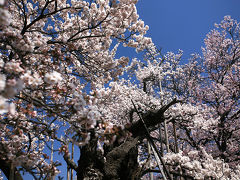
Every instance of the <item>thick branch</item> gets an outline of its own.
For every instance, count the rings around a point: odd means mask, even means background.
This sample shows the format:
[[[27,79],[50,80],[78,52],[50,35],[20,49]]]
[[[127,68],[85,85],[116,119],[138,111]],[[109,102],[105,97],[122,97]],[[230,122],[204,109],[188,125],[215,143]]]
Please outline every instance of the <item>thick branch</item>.
[[[168,108],[177,103],[181,102],[183,101],[178,100],[175,98],[168,104],[159,109],[158,111],[154,112],[150,112],[146,114],[143,115],[144,124],[145,123],[147,128],[153,127],[160,123],[164,122],[165,118],[164,115],[164,111],[165,113]],[[140,120],[138,121],[128,128],[128,130],[132,133],[134,137],[140,136],[141,137],[145,137],[146,135],[144,127],[142,124],[142,123]]]
[[[64,159],[66,162],[69,168],[70,167],[72,170],[73,168],[76,172],[78,167],[77,164],[71,159],[69,154],[66,154],[62,157],[64,157]]]

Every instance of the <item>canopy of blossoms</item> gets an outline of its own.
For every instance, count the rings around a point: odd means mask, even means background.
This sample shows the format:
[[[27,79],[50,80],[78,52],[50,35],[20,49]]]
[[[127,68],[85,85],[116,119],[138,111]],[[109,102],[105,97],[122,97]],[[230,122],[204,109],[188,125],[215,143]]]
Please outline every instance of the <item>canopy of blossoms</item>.
[[[20,178],[23,172],[29,173],[36,179],[42,179],[55,176],[62,173],[57,169],[62,163],[54,159],[53,154],[60,153],[69,167],[77,172],[78,179],[82,178],[81,163],[77,164],[70,157],[69,143],[80,148],[82,156],[78,162],[83,162],[82,158],[88,147],[95,142],[95,149],[100,150],[108,168],[112,151],[104,147],[120,148],[131,139],[135,138],[132,145],[138,147],[137,153],[138,159],[137,165],[141,170],[137,177],[145,178],[148,173],[155,172],[155,176],[162,178],[186,177],[194,179],[218,178],[227,179],[237,179],[240,175],[239,159],[240,155],[239,136],[240,130],[240,31],[239,23],[228,16],[209,33],[206,38],[202,56],[194,55],[187,64],[181,64],[182,50],[175,54],[171,52],[163,55],[157,50],[152,41],[146,34],[149,27],[140,19],[135,5],[138,0],[20,0],[0,0],[0,144],[0,168],[7,178]],[[136,52],[145,51],[145,59],[130,59],[124,56],[116,59],[116,54],[119,46],[135,48]],[[158,158],[149,150],[147,136],[139,119],[143,119],[157,148],[163,158],[161,166],[156,163]],[[109,178],[116,177],[105,168],[101,175]]]

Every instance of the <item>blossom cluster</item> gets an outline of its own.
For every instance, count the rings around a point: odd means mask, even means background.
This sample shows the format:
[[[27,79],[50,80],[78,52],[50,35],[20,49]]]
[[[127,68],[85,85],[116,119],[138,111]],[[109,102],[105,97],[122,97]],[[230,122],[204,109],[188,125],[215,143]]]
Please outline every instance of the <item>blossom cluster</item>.
[[[234,172],[230,167],[229,169],[229,165],[220,159],[215,159],[203,149],[200,152],[195,150],[189,151],[186,156],[182,151],[178,153],[169,153],[164,156],[164,159],[167,164],[186,170],[186,174],[191,176],[195,179],[204,179],[208,178],[221,179],[227,180],[228,179],[232,179],[236,180],[239,176],[240,168],[239,166],[236,166]]]
[[[146,34],[149,28],[138,16],[136,6],[137,0],[120,0],[116,1],[102,0],[91,1],[83,0],[62,0],[54,1],[36,0],[28,1],[0,0],[0,152],[0,159],[12,164],[17,168],[21,166],[27,171],[31,168],[37,170],[36,174],[40,176],[53,176],[58,172],[56,163],[44,153],[44,149],[49,146],[50,140],[63,145],[58,151],[67,152],[67,144],[71,142],[80,147],[87,145],[91,140],[94,133],[100,145],[112,143],[117,140],[121,143],[132,134],[125,130],[125,126],[130,126],[139,120],[137,116],[132,102],[134,102],[140,114],[157,111],[162,108],[168,108],[162,115],[169,130],[175,130],[171,124],[175,122],[177,134],[181,136],[178,141],[186,152],[165,154],[166,162],[173,167],[178,166],[185,169],[189,176],[200,179],[205,177],[222,178],[234,178],[239,176],[239,166],[235,171],[233,167],[239,160],[239,138],[236,134],[240,134],[239,111],[240,73],[239,58],[240,54],[239,37],[239,24],[228,16],[217,26],[218,29],[210,32],[205,40],[206,46],[203,50],[203,55],[198,62],[196,57],[186,65],[180,65],[182,51],[176,54],[170,52],[163,56],[157,52],[152,40]],[[146,61],[133,59],[129,65],[129,58],[124,56],[116,58],[118,47],[121,46],[132,47],[139,51],[146,50],[149,57]],[[182,103],[170,104],[175,99]],[[128,72],[130,76],[121,76]],[[57,132],[65,132],[64,136]],[[173,140],[173,134],[168,139]],[[225,162],[216,158],[221,157]],[[203,154],[204,159],[199,158]]]

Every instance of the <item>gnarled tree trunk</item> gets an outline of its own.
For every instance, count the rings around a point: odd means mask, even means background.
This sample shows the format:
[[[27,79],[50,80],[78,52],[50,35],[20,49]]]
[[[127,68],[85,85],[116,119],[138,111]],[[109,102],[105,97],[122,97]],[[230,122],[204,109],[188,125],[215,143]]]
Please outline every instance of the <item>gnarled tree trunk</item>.
[[[97,150],[97,146],[96,139],[92,138],[90,142],[85,146],[81,148],[81,154],[80,158],[78,162],[78,170],[77,174],[78,180],[131,180],[138,179],[138,164],[137,159],[138,153],[137,148],[138,138],[128,138],[126,141],[119,145],[113,145],[109,151],[105,153],[105,159],[103,154]]]

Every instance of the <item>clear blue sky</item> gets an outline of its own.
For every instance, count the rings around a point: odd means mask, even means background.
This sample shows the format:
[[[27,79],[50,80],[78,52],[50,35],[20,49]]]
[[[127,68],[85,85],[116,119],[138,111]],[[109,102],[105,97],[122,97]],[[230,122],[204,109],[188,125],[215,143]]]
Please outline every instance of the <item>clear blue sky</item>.
[[[153,41],[159,48],[163,48],[163,52],[171,51],[175,52],[179,49],[184,50],[184,57],[189,57],[190,54],[195,52],[200,53],[202,48],[200,47],[204,45],[203,41],[209,31],[214,28],[214,23],[218,23],[222,20],[225,15],[229,15],[238,21],[240,21],[240,0],[139,0],[137,6],[138,11],[140,18],[144,20],[146,24],[150,26],[150,29],[148,33],[148,36],[152,37]]]

